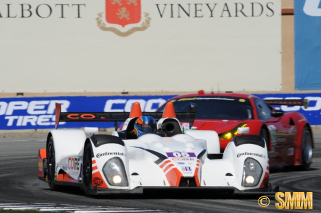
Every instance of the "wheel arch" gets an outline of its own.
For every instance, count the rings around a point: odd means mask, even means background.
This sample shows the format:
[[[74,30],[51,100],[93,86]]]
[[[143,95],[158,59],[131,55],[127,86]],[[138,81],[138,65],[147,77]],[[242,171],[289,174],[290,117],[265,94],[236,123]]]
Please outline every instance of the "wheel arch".
[[[268,136],[267,145],[268,151],[271,151],[272,149],[271,133],[267,125],[264,121],[260,120],[249,120],[245,122],[250,129],[250,133],[248,134],[255,135],[261,135],[261,131],[263,127],[266,131]]]
[[[84,132],[81,130],[51,130],[47,137],[47,145],[49,141],[52,136],[54,143],[55,155],[57,163],[59,163],[59,160],[64,156],[66,156],[77,153],[80,153],[83,147],[86,140],[86,136]]]
[[[301,140],[303,136],[303,132],[304,128],[306,128],[310,131],[311,135],[312,143],[312,147],[315,148],[314,140],[313,138],[312,129],[311,125],[307,122],[306,122],[301,125],[299,125],[299,129],[298,129],[296,138],[297,140],[297,146],[301,146],[301,144],[302,140]]]
[[[312,129],[309,123],[307,122],[302,122],[298,124],[298,127],[296,136],[295,153],[293,165],[297,166],[302,165],[302,152],[301,148],[303,133],[304,129],[307,128],[310,132],[311,133],[312,147],[313,149],[315,146],[312,131]]]

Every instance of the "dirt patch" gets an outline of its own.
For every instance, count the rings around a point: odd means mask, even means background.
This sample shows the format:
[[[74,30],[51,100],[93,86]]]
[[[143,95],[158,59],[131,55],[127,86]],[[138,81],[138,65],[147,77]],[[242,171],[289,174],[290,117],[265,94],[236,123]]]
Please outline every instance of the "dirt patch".
[[[321,126],[319,125],[314,125],[316,126],[312,126],[312,129],[313,133],[321,133]]]

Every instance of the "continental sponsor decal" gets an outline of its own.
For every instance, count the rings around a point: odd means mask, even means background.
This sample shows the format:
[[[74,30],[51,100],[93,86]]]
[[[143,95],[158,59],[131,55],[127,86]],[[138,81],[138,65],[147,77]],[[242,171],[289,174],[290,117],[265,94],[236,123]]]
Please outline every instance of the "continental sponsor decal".
[[[313,192],[292,192],[292,196],[290,192],[277,192],[275,195],[276,204],[275,202],[275,208],[280,209],[313,209]],[[262,207],[268,207],[270,203],[270,199],[266,196],[261,196],[258,200],[258,205]]]
[[[266,156],[262,154],[257,153],[253,153],[246,152],[242,153],[239,153],[238,152],[237,157],[246,156],[253,156],[257,157],[266,158]]]
[[[99,158],[100,157],[113,155],[124,156],[124,153],[120,152],[103,152],[105,153],[100,153],[96,154],[96,157]]]

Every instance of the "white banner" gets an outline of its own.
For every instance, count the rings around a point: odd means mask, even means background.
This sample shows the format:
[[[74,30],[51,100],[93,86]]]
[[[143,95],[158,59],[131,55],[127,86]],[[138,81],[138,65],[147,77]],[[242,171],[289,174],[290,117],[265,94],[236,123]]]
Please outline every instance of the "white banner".
[[[1,44],[0,59],[0,92],[85,92],[154,91],[196,91],[200,89],[220,91],[231,90],[281,90],[281,1],[277,0],[164,0],[36,0],[29,1],[21,0],[0,0],[0,7]]]

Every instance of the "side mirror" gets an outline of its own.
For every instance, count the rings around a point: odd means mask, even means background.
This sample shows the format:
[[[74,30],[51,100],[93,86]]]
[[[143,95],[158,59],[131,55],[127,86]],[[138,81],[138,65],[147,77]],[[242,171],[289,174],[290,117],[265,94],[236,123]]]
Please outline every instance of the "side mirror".
[[[239,127],[238,130],[238,134],[246,134],[250,132],[250,128],[248,127]]]
[[[272,110],[271,112],[271,116],[276,118],[279,117],[283,116],[284,114],[285,113],[281,110]]]

